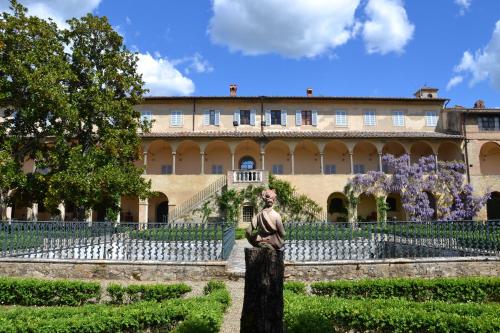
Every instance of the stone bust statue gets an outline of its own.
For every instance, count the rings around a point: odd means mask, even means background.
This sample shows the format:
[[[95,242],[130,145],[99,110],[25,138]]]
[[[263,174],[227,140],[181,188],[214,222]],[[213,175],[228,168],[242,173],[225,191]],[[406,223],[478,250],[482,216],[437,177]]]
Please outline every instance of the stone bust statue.
[[[246,237],[250,244],[256,247],[267,247],[275,249],[281,249],[284,245],[285,230],[284,229],[280,214],[276,212],[273,208],[276,198],[276,193],[272,190],[268,189],[263,191],[261,195],[265,205],[261,212],[260,212],[253,217],[251,224],[246,231]]]

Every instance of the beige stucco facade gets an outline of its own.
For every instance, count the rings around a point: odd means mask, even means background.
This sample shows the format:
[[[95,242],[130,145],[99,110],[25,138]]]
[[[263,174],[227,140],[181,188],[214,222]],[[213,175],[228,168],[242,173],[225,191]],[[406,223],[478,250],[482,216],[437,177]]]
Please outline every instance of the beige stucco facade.
[[[344,187],[353,174],[373,170],[383,170],[382,159],[383,154],[403,155],[408,153],[413,162],[424,156],[435,155],[438,160],[466,162],[468,167],[467,178],[478,193],[500,191],[500,131],[483,131],[478,124],[478,109],[445,109],[446,99],[438,98],[434,91],[431,99],[424,93],[415,98],[335,97],[236,97],[149,97],[136,107],[146,119],[153,120],[150,133],[142,133],[142,159],[135,164],[144,168],[144,177],[151,180],[153,189],[159,195],[142,202],[135,198],[123,198],[121,204],[121,220],[141,222],[155,222],[186,215],[186,209],[195,207],[202,197],[212,195],[225,185],[241,187],[250,184],[265,184],[270,173],[291,183],[299,194],[304,194],[320,204],[328,220],[340,221],[346,218],[337,205],[345,204]],[[376,211],[374,197],[364,196],[358,206],[358,216],[368,220],[373,219]],[[389,194],[394,203],[387,216],[391,219],[404,220],[405,216],[399,195]],[[478,218],[485,218],[487,213],[485,208]],[[16,210],[13,215],[22,214]]]

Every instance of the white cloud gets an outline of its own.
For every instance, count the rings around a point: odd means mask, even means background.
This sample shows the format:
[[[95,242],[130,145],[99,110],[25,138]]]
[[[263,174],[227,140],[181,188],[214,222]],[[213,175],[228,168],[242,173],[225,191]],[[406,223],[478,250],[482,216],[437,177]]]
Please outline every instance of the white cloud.
[[[336,47],[345,43],[353,37],[353,29],[355,22],[355,12],[361,0],[311,0],[307,1],[301,0],[213,0],[213,16],[210,21],[208,32],[213,42],[219,44],[227,45],[231,51],[239,51],[247,55],[257,55],[271,53],[276,53],[290,58],[313,57],[323,54]]]
[[[491,39],[483,49],[477,50],[473,55],[470,51],[465,51],[459,64],[455,67],[455,72],[470,76],[469,86],[472,86],[479,82],[489,78],[492,84],[496,89],[500,90],[500,20],[496,22],[496,24]]]
[[[368,53],[375,53],[386,54],[390,52],[394,52],[399,53],[403,52],[405,46],[413,36],[415,27],[408,19],[405,9],[401,0],[369,0],[365,8],[365,12],[369,19],[364,24],[362,33]]]
[[[446,90],[450,90],[454,87],[462,82],[463,82],[463,76],[459,75],[455,75],[457,76],[452,77],[447,84],[446,89]]]
[[[131,25],[132,23],[132,21],[129,16],[126,16],[125,21],[127,25]]]
[[[50,17],[61,27],[67,27],[66,20],[75,17],[80,17],[96,9],[102,0],[20,0],[22,5],[28,8],[28,15],[37,16],[46,19]],[[6,0],[0,0],[0,11],[5,11],[9,9],[10,1]]]
[[[192,80],[186,77],[166,58],[154,57],[148,53],[144,54],[138,53],[138,72],[142,74],[143,80],[145,83],[145,87],[151,91],[147,94],[157,96],[182,95],[189,95],[193,93],[195,89],[195,86]]]
[[[181,65],[185,65],[184,73],[189,74],[190,72],[201,73],[211,73],[214,69],[210,62],[203,57],[200,53],[196,52],[193,56],[190,56],[172,60],[171,63],[175,66]]]
[[[460,15],[464,15],[469,8],[472,0],[455,0],[455,4],[457,4],[460,8],[460,12],[459,10]]]

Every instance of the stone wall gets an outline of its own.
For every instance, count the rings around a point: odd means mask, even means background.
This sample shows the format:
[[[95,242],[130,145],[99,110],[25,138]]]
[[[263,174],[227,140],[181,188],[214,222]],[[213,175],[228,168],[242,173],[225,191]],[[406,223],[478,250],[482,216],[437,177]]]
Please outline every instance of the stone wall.
[[[61,260],[42,260],[0,259],[0,276],[84,279],[136,281],[207,281],[211,279],[238,279],[243,278],[245,274],[231,274],[226,271],[225,262],[185,263],[128,262]],[[438,277],[485,276],[500,276],[500,258],[496,257],[487,258],[469,257],[467,258],[400,259],[319,262],[297,263],[286,262],[285,275],[286,280],[320,281],[325,280],[400,277],[398,278],[413,277],[431,278]]]

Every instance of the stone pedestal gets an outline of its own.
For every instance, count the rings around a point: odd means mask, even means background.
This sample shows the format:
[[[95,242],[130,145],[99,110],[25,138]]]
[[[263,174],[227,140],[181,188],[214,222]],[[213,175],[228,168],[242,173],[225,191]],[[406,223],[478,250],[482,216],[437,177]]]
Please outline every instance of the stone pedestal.
[[[240,333],[283,333],[283,289],[284,267],[284,251],[265,248],[245,248],[245,259],[246,265],[244,301],[241,319]]]

